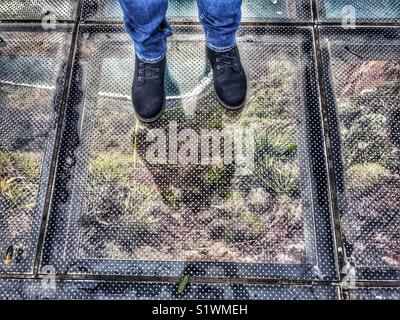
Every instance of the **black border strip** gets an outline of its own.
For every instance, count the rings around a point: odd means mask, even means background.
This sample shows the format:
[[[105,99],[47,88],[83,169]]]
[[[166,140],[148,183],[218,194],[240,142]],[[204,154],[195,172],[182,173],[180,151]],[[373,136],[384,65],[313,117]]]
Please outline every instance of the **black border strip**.
[[[340,300],[340,287],[327,284],[312,285],[306,284],[243,284],[214,282],[204,283],[191,278],[181,294],[178,290],[180,281],[156,281],[136,282],[119,280],[115,281],[99,280],[69,280],[55,279],[54,287],[43,287],[42,279],[6,279],[0,287],[2,295],[7,294],[10,299],[22,299],[47,300],[58,299],[79,300],[106,299],[152,300],[156,299],[184,301],[210,299],[217,301],[226,301],[226,299],[232,299],[231,301],[251,301],[255,300],[266,301],[274,299],[331,300]]]
[[[307,26],[311,25],[318,26],[340,27],[341,23],[338,22],[318,21],[320,16],[317,7],[317,3],[321,0],[312,0],[313,8],[314,23],[282,22],[245,22],[241,25],[248,26]],[[373,280],[363,281],[355,280],[355,287],[370,287],[374,288],[381,287],[397,287],[400,283],[397,281]],[[60,278],[74,280],[79,280],[91,278],[100,280],[105,279],[119,279],[119,276],[99,275],[60,275]],[[400,26],[400,23],[362,21],[356,26],[359,27],[368,26],[372,28],[377,27],[387,27]],[[287,281],[276,279],[249,279],[243,278],[241,279],[229,278],[225,281],[233,282],[238,281],[254,281],[262,283],[286,283]],[[29,24],[33,26],[42,22],[38,20],[0,20],[0,24],[13,24],[17,29],[19,24]],[[12,278],[19,279],[31,279],[33,275],[21,274],[0,274],[0,279],[8,279]],[[144,277],[126,276],[126,281],[147,281],[152,278]],[[113,25],[114,23],[107,21],[92,21],[92,25]],[[171,25],[200,25],[197,23],[186,22],[178,23],[172,22]],[[76,20],[59,20],[58,23],[62,24],[74,22],[76,27]],[[319,41],[319,28],[315,28],[317,37],[314,39]],[[318,69],[319,73],[322,73],[323,66],[318,65]],[[42,278],[42,275],[36,273],[35,278]],[[311,284],[314,281],[304,280],[305,283]],[[289,281],[290,284],[297,283],[298,280]],[[121,21],[114,24],[123,26]],[[77,24],[85,25],[86,23],[81,21]],[[76,19],[79,20],[81,16],[80,12]],[[207,278],[200,278],[203,280],[207,282]],[[338,284],[335,280],[332,284]],[[319,47],[318,42],[316,42],[317,47]],[[213,278],[214,282],[217,278]],[[326,90],[323,85],[323,90]]]

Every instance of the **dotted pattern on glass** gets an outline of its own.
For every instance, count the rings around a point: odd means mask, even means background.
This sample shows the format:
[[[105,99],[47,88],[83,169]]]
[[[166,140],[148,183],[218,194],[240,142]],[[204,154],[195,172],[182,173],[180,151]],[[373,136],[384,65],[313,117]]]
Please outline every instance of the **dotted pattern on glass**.
[[[400,82],[400,57],[399,50],[400,28],[361,28],[354,30],[346,30],[335,28],[322,28],[322,37],[324,66],[326,70],[325,85],[328,95],[328,102],[336,173],[339,189],[339,197],[342,213],[342,225],[349,263],[357,270],[357,278],[374,280],[382,278],[393,280],[399,280],[400,254],[400,244],[399,240],[400,228],[400,198],[399,194],[400,182],[400,134],[399,130]]]
[[[0,258],[0,271],[11,272],[27,272],[32,268],[42,213],[54,131],[54,115],[57,110],[62,91],[64,73],[63,66],[69,51],[68,44],[70,40],[67,32],[52,32],[4,31],[0,30],[0,187]]]
[[[47,24],[54,23],[58,20],[74,20],[77,8],[78,0],[2,0],[0,4],[0,20],[40,20]]]
[[[308,22],[312,21],[312,17],[311,4],[310,0],[244,0],[242,8],[243,12],[243,22],[274,21],[287,21]],[[85,20],[116,21],[122,21],[123,17],[121,8],[118,0],[85,0],[83,8],[83,17]],[[168,19],[171,21],[198,21],[198,9],[196,0],[169,0]]]
[[[129,37],[120,28],[98,27],[82,30],[74,73],[75,81],[71,96],[55,194],[55,202],[49,225],[43,264],[53,265],[60,271],[74,273],[114,273],[148,275],[180,275],[185,272],[201,276],[241,276],[328,279],[335,277],[332,237],[327,196],[326,173],[319,106],[315,83],[315,72],[310,29],[260,28],[241,28],[239,38],[240,48],[249,79],[249,100],[243,112],[224,112],[215,98],[210,70],[205,60],[205,46],[201,27],[178,28],[174,37],[170,39],[167,79],[167,111],[160,121],[150,126],[141,125],[134,115],[131,100],[131,86],[134,68],[134,55]],[[199,142],[205,130],[228,140],[239,132],[246,138],[251,132],[252,127],[255,133],[249,140],[254,147],[248,154],[254,153],[254,169],[244,176],[235,163],[226,164],[220,160],[204,164],[196,160],[187,163],[183,162],[184,144],[200,156]],[[165,133],[165,146],[170,153],[173,145],[179,146],[177,161],[171,156],[150,161],[148,155],[151,150],[148,140],[153,133]]]
[[[337,287],[329,286],[281,285],[250,285],[228,284],[216,284],[212,283],[206,284],[190,283],[181,291],[178,284],[157,282],[125,282],[119,281],[115,282],[97,281],[58,281],[53,283],[49,282],[43,285],[42,281],[28,280],[5,280],[0,283],[0,300],[46,300],[50,299],[73,300],[79,299],[86,300],[198,300],[335,300],[339,299]]]
[[[342,22],[346,24],[356,22],[400,22],[400,2],[397,0],[317,0],[319,8],[319,20],[326,22]]]
[[[396,287],[371,287],[369,288],[363,288],[351,289],[350,292],[350,298],[356,300],[400,300],[400,288]]]

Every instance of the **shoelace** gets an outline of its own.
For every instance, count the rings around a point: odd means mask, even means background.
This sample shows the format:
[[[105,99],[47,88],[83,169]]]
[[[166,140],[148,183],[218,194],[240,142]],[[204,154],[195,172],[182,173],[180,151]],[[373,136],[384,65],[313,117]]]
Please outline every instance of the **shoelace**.
[[[147,79],[158,79],[160,70],[158,67],[154,67],[150,65],[144,64],[146,63],[140,63],[140,66],[144,66],[143,68],[139,69],[139,74],[140,76],[138,78],[139,81]],[[147,71],[152,71],[151,73],[147,74],[146,70]]]
[[[216,57],[216,62],[218,63],[222,62],[224,64],[218,64],[217,67],[218,71],[221,68],[227,68],[239,66],[238,65],[237,63],[233,64],[233,61],[236,60],[237,57],[233,55],[234,56],[227,54],[222,54],[222,55],[217,58]]]

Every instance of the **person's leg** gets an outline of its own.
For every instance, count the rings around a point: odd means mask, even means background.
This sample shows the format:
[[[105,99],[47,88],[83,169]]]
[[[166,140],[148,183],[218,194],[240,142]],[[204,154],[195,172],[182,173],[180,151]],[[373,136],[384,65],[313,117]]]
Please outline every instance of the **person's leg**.
[[[124,14],[124,20],[127,32],[128,32],[134,42],[136,54],[142,61],[152,63],[158,62],[165,56],[167,49],[167,43],[166,39],[172,34],[172,30],[166,19],[166,13],[168,6],[168,0],[119,0]]]
[[[236,34],[241,22],[242,12],[241,10],[242,0],[198,0],[199,16],[204,29],[207,43],[207,46],[211,49],[217,52],[226,52],[236,46]]]
[[[217,97],[221,105],[228,109],[234,110],[242,108],[245,104],[247,92],[247,80],[246,75],[240,60],[240,55],[236,43],[236,36],[241,20],[242,15],[241,10],[242,0],[198,0],[199,14],[205,33],[207,52],[207,56],[213,69],[214,85]]]
[[[167,38],[173,33],[166,19],[166,13],[168,6],[168,0],[119,0],[124,14],[124,19],[127,31],[133,40],[136,54],[135,72],[132,90],[132,99],[135,113],[140,120],[144,122],[152,122],[158,119],[162,114],[165,108],[166,100],[164,77],[166,68]]]

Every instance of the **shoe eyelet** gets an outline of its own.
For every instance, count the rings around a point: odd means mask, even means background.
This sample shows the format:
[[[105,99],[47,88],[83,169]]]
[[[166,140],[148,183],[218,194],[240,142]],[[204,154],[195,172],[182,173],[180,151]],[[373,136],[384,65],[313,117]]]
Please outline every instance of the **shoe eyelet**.
[[[220,70],[221,66],[220,68],[220,64],[219,66],[218,64],[217,69]]]
[[[160,72],[160,69],[158,68],[157,67],[156,72]]]
[[[138,77],[138,81],[141,81],[142,79],[142,77]]]
[[[142,74],[142,70],[139,70],[139,74]]]
[[[220,61],[219,57],[218,59],[217,57],[216,62],[219,63]]]

